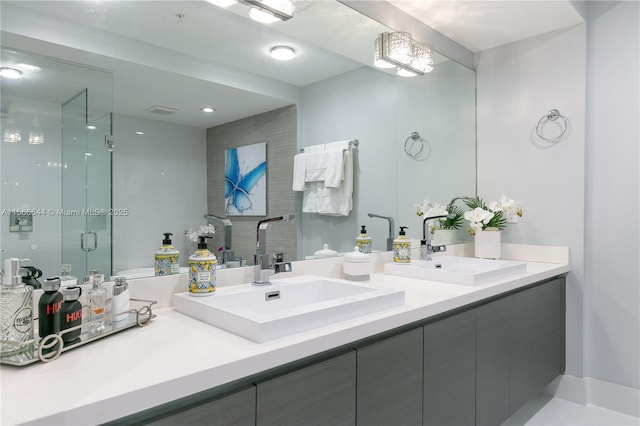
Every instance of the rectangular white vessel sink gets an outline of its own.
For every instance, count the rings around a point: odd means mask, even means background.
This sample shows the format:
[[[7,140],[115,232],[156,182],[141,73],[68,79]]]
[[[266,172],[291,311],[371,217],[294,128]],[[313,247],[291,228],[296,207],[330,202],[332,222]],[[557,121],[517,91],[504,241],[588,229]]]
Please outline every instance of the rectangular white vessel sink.
[[[466,285],[471,286],[488,282],[500,278],[504,278],[521,273],[526,272],[526,263],[517,261],[484,259],[449,256],[439,256],[429,260],[412,260],[410,264],[397,264],[389,263],[384,265],[385,274],[435,281]]]
[[[399,306],[404,305],[404,290],[374,288],[366,284],[314,276],[301,277],[272,281],[272,285],[259,287],[250,284],[218,289],[214,295],[206,297],[194,297],[186,293],[174,294],[174,310],[256,342],[264,342],[372,313]]]

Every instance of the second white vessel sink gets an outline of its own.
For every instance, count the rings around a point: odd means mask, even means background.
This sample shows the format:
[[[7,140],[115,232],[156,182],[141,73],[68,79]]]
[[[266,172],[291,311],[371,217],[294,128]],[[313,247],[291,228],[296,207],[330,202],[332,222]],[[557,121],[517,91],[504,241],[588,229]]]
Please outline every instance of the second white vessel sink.
[[[315,276],[306,276],[273,281],[271,286],[257,287],[249,284],[218,289],[215,295],[207,297],[194,297],[186,293],[174,294],[174,310],[257,342],[264,342],[364,315],[399,306],[404,305],[404,291],[393,289],[380,289],[364,284],[337,279],[332,279]]]
[[[435,281],[466,285],[476,285],[485,283],[492,280],[503,278],[513,275],[526,272],[526,263],[518,261],[481,259],[450,256],[437,256],[430,260],[412,260],[410,264],[397,264],[389,263],[384,265],[385,274]]]

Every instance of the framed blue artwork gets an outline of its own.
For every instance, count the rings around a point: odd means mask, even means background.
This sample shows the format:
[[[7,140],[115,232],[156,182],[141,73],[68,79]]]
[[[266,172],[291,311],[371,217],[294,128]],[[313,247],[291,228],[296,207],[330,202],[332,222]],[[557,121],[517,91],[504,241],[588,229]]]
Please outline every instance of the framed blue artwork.
[[[230,216],[266,216],[266,143],[260,143],[251,145],[228,149],[225,152],[225,215]]]

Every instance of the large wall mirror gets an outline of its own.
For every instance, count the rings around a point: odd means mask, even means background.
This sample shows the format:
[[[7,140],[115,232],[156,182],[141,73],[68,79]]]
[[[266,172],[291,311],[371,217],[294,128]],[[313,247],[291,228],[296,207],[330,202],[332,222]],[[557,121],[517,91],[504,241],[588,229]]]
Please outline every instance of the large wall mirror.
[[[410,238],[420,238],[422,231],[414,206],[426,198],[445,205],[453,196],[475,194],[475,72],[437,53],[434,72],[409,79],[373,67],[373,41],[380,32],[403,29],[388,28],[335,1],[299,1],[294,19],[268,26],[250,20],[242,3],[223,10],[206,2],[22,2],[2,1],[2,66],[40,64],[40,73],[24,72],[22,82],[2,78],[2,130],[20,130],[22,141],[0,143],[2,190],[0,227],[3,256],[27,258],[47,276],[57,275],[60,263],[73,263],[72,273],[81,277],[94,267],[109,275],[126,271],[132,278],[152,273],[153,255],[162,242],[164,232],[172,232],[174,245],[181,251],[182,267],[195,246],[183,233],[206,223],[203,214],[224,215],[224,163],[226,149],[266,142],[268,200],[267,217],[295,213],[295,221],[274,225],[268,230],[268,250],[284,252],[286,260],[305,259],[327,244],[339,253],[351,250],[361,225],[366,225],[375,250],[385,250],[389,224],[368,214],[394,217],[396,226],[408,226]],[[304,147],[355,138],[353,210],[346,218],[302,213],[302,195],[291,190],[293,158]],[[86,144],[75,149],[82,160],[73,169],[112,183],[105,194],[70,173],[64,158],[62,129],[76,124]],[[255,250],[255,224],[265,216],[231,216],[233,254],[250,264]],[[112,209],[112,215],[87,216],[70,225],[57,212],[51,217],[46,209],[63,209],[63,192],[76,196],[68,210]],[[267,55],[275,44],[293,45],[299,55],[293,61],[277,62]],[[12,209],[39,209],[24,229],[17,231],[9,216]],[[424,153],[417,158],[407,154],[405,142],[415,131],[424,138]],[[43,144],[28,144],[28,133],[44,126],[49,127]],[[67,245],[92,248],[97,239],[97,250],[81,251],[82,259],[63,254]],[[224,246],[221,226],[209,248]],[[48,89],[24,91],[35,80]],[[59,89],[57,99],[43,97],[52,88]],[[199,111],[204,105],[216,108],[213,114]],[[107,134],[113,135],[113,152],[109,148]],[[44,161],[60,167],[43,167]],[[91,167],[102,157],[100,167]],[[98,236],[82,234],[94,230]]]

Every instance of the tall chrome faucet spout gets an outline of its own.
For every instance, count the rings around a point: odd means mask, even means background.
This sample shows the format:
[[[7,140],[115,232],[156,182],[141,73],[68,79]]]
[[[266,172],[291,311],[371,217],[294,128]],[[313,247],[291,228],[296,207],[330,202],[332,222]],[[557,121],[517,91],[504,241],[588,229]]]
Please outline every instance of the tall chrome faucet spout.
[[[211,214],[206,214],[203,216],[208,222],[210,221],[215,222],[219,224],[224,227],[224,250],[222,260],[222,264],[226,264],[227,258],[227,253],[231,252],[232,246],[232,223],[230,219],[223,217]]]
[[[368,217],[373,218],[379,218],[387,220],[389,225],[389,231],[387,241],[387,251],[389,251],[393,250],[394,231],[395,227],[395,223],[393,218],[389,216],[384,216],[376,214],[368,213]]]
[[[431,242],[431,233],[427,231],[427,221],[435,219],[448,218],[450,219],[456,216],[451,213],[449,214],[432,216],[424,218],[423,223],[423,237],[421,241],[420,259],[431,260],[431,255],[434,251]],[[445,251],[445,246],[442,246],[442,251]]]
[[[296,215],[290,214],[262,220],[258,222],[257,227],[256,253],[254,265],[254,285],[270,285],[270,276],[279,272],[287,272],[291,270],[291,264],[286,262],[274,263],[269,255],[266,251],[266,231],[270,223],[281,221],[288,222],[294,219]]]

